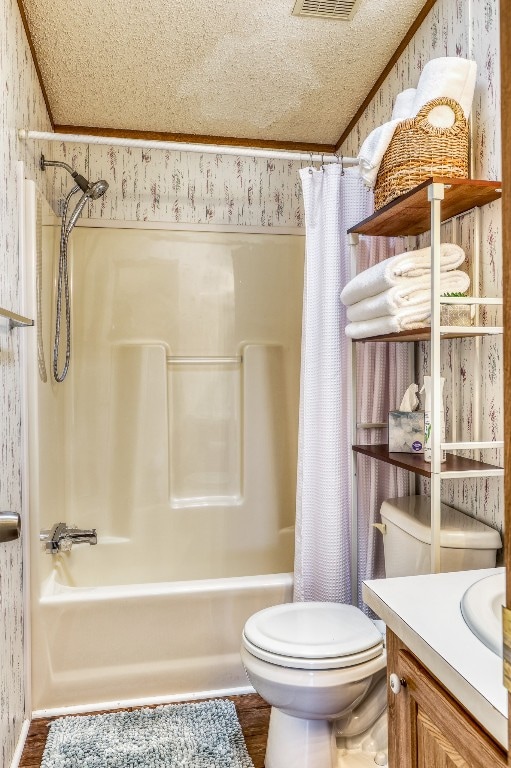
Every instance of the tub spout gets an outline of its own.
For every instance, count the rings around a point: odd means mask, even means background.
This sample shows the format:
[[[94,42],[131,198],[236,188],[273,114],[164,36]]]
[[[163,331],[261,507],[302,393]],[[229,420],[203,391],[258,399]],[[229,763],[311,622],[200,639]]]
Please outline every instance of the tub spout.
[[[60,522],[53,525],[52,530],[41,531],[40,535],[40,539],[44,544],[45,551],[49,554],[55,554],[62,551],[69,551],[74,544],[85,543],[92,545],[97,545],[97,534],[96,529],[80,529],[76,527],[70,527],[65,523]]]

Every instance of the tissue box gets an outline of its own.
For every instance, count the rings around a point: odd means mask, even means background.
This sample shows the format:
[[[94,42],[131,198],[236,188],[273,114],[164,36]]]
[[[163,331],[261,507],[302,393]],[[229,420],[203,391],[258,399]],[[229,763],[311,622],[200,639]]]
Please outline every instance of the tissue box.
[[[424,436],[425,424],[423,411],[405,412],[407,411],[390,411],[388,421],[388,434],[389,452],[399,452],[419,454],[424,453]]]

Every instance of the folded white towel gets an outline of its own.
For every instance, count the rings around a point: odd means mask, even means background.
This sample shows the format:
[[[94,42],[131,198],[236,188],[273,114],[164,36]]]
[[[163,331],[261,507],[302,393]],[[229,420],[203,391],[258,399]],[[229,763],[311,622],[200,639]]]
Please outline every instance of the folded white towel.
[[[350,322],[357,322],[378,318],[388,315],[400,315],[404,310],[429,303],[431,295],[431,282],[430,275],[421,277],[409,278],[398,285],[392,287],[374,296],[369,297],[349,306],[347,310],[347,317]],[[453,270],[441,274],[440,287],[441,293],[467,292],[470,285],[470,277],[465,273],[458,270]]]
[[[348,324],[345,329],[345,333],[349,338],[358,339],[389,334],[390,333],[397,333],[406,330],[413,330],[426,327],[430,324],[430,304],[428,303],[406,310],[397,315],[389,315],[372,319]]]
[[[413,116],[413,108],[416,92],[416,88],[410,88],[403,91],[397,95],[394,104],[391,120],[398,119],[403,120]]]
[[[446,96],[452,98],[460,104],[467,119],[470,115],[476,82],[477,66],[475,61],[458,57],[440,57],[429,61],[424,67],[419,80],[412,108],[412,114],[416,115],[423,106],[430,101],[441,96]],[[449,107],[442,106],[434,108],[428,117],[428,121],[438,127],[446,127],[453,124],[453,113]]]
[[[426,276],[430,274],[431,262],[431,251],[430,246],[419,250],[405,252],[382,261],[356,275],[343,289],[340,296],[342,302],[347,306],[354,304],[364,299],[381,293],[389,288],[406,282],[409,278]],[[452,243],[442,243],[440,251],[440,265],[441,273],[456,269],[465,261],[465,253],[461,247]]]

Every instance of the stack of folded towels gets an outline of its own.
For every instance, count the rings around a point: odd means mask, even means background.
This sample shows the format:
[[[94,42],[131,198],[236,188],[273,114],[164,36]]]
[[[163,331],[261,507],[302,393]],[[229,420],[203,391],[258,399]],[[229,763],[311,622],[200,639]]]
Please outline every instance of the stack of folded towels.
[[[427,248],[403,253],[385,260],[360,273],[347,284],[340,295],[341,300],[347,307],[347,317],[350,322],[344,331],[349,338],[357,339],[422,328],[430,325],[431,305],[431,248]],[[459,245],[444,242],[441,246],[440,265],[441,274],[440,289],[441,294],[467,291],[471,280],[467,274],[457,269],[465,259],[465,253]]]
[[[404,120],[415,116],[425,104],[439,97],[450,97],[460,104],[467,119],[470,115],[476,80],[476,61],[455,57],[442,57],[428,61],[421,74],[417,89],[411,88],[400,93],[396,98],[391,120],[375,129],[365,140],[359,152],[360,173],[367,187],[374,187],[382,158],[392,139],[397,125]],[[443,128],[451,126],[454,120],[453,111],[447,106],[437,106],[429,113],[428,120],[435,127]]]

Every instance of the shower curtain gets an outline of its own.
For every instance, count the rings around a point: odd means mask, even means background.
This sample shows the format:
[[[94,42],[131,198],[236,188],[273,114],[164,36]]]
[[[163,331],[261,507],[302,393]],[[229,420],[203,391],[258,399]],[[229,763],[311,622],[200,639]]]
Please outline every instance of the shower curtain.
[[[346,314],[338,295],[350,277],[350,256],[347,229],[372,212],[372,195],[363,185],[357,169],[349,169],[344,174],[337,164],[320,169],[307,168],[300,170],[305,208],[306,248],[302,336],[295,556],[294,601],[316,600],[350,603],[352,586],[351,559],[351,536],[359,538],[359,577],[368,578],[381,570],[381,543],[376,538],[371,524],[378,519],[379,503],[388,495],[399,495],[399,489],[408,482],[399,469],[389,475],[374,463],[361,465],[359,488],[359,530],[351,532],[351,388],[349,363],[350,345],[344,333]],[[381,413],[394,399],[408,375],[408,359],[405,350],[389,351],[384,344],[356,345],[362,348],[357,364],[359,381],[363,383],[358,398],[360,412],[364,419],[368,412]],[[374,238],[366,238],[361,249],[361,269],[379,259],[382,249],[392,249],[387,240],[383,246]],[[383,442],[377,434],[370,434],[367,442]]]

